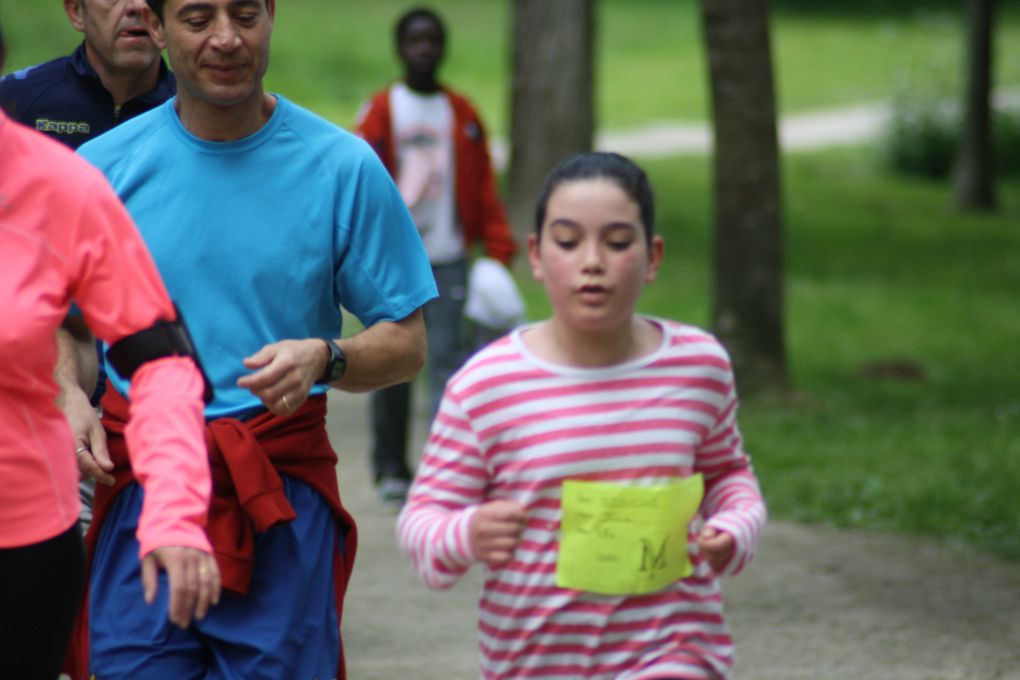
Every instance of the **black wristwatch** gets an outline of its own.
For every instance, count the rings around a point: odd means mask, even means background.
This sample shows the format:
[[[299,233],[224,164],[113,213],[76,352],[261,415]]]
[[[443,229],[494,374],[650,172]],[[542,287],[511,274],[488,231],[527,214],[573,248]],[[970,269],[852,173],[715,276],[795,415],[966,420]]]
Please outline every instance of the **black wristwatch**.
[[[329,349],[330,355],[323,375],[315,383],[328,385],[340,379],[345,374],[347,367],[347,361],[346,356],[342,349],[332,339],[324,338],[324,341]]]

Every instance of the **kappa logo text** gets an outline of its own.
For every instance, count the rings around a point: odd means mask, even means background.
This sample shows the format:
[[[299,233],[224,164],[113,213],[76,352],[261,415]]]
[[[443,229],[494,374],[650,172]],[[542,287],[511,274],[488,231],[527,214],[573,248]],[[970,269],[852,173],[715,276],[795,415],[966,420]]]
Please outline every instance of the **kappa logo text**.
[[[90,134],[90,125],[86,122],[64,121],[60,121],[43,118],[38,118],[35,122],[36,131],[60,134]]]

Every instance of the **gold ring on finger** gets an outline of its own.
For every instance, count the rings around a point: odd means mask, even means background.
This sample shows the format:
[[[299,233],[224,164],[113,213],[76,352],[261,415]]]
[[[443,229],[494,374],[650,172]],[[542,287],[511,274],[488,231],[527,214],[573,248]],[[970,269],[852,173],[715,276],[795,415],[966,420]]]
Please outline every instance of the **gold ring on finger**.
[[[281,400],[284,406],[285,410],[289,411],[290,409],[289,403],[286,395],[285,395],[281,397]]]

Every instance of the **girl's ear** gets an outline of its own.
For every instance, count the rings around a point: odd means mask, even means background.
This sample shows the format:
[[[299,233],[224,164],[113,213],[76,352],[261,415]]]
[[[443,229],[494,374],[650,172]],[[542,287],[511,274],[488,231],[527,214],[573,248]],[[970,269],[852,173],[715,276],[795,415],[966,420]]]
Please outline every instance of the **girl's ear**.
[[[537,281],[542,281],[543,279],[539,255],[539,238],[533,233],[528,235],[528,243],[527,241],[529,261],[531,268],[533,278]]]
[[[653,282],[662,263],[664,252],[664,241],[661,236],[655,235],[652,239],[649,250],[649,255],[648,266],[645,277],[645,283],[649,283]]]

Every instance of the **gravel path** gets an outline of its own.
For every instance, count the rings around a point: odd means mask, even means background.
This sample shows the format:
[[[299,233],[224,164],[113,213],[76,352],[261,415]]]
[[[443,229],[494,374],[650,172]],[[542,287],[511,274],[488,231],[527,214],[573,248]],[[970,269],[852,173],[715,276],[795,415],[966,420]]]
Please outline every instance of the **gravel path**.
[[[869,102],[860,104],[802,112],[782,116],[779,122],[779,142],[783,152],[810,151],[834,146],[860,144],[872,140],[883,133],[890,115],[889,103],[884,102]],[[595,145],[598,150],[610,150],[644,159],[673,156],[680,154],[706,154],[712,149],[712,130],[707,122],[686,122],[664,121],[631,129],[610,130],[600,131],[596,136]],[[1020,105],[1020,90],[1011,88],[998,91],[993,98],[993,104],[998,108],[1014,110]],[[492,139],[491,150],[494,164],[500,169],[504,169],[508,159],[508,142],[504,139]],[[948,102],[947,109],[956,105]]]

